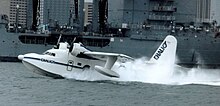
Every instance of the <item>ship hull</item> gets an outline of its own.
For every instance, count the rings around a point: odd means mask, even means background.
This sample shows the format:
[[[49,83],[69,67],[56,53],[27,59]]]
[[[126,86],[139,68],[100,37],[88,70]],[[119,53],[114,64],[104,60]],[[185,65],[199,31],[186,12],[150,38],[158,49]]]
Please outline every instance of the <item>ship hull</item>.
[[[177,51],[177,59],[176,63],[182,65],[191,66],[198,66],[196,65],[204,66],[208,66],[214,68],[219,68],[220,64],[220,38],[215,38],[211,36],[176,36],[178,42]],[[101,47],[93,46],[86,45],[87,44],[83,40],[82,43],[84,44],[90,49],[96,51],[110,52],[121,53],[129,55],[136,58],[145,57],[150,58],[159,46],[159,45],[165,37],[166,36],[162,37],[160,36],[158,37],[148,37],[144,38],[132,37],[99,37],[99,39],[109,39],[109,44],[105,46]],[[42,53],[47,50],[53,47],[53,45],[47,44],[32,44],[31,42],[27,43],[22,43],[19,39],[18,34],[14,33],[10,33],[2,31],[0,31],[1,40],[0,43],[0,61],[19,61],[17,58],[18,55],[28,53]],[[90,36],[86,36],[81,39],[91,39],[97,38],[98,37]]]
[[[182,65],[188,66],[191,67],[199,65],[205,67],[211,67],[216,68],[220,66],[220,50],[217,48],[220,48],[220,39],[218,39],[211,37],[200,37],[202,38],[196,37],[176,37],[178,42],[177,51],[177,58],[176,63]],[[115,38],[108,46],[100,48],[101,47],[90,47],[90,49],[99,51],[116,52],[122,53],[139,58],[141,57],[145,57],[150,58],[159,46],[163,39],[163,37],[157,38],[138,39],[126,38]]]

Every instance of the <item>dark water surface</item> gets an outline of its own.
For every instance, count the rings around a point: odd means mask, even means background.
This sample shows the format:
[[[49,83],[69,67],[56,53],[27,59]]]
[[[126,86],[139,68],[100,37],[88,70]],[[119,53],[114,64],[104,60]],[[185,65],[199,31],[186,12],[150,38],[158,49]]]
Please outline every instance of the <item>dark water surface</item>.
[[[198,85],[167,85],[153,84],[137,82],[125,82],[103,81],[90,82],[84,81],[79,81],[67,79],[54,79],[46,77],[41,76],[33,73],[29,71],[20,63],[0,63],[0,106],[220,106],[220,86]]]

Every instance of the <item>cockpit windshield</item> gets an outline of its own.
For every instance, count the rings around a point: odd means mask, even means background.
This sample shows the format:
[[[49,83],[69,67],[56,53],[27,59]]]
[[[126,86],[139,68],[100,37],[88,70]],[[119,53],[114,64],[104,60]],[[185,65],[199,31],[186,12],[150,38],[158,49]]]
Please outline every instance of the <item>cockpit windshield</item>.
[[[44,52],[43,54],[53,56],[55,56],[55,53],[48,52]]]

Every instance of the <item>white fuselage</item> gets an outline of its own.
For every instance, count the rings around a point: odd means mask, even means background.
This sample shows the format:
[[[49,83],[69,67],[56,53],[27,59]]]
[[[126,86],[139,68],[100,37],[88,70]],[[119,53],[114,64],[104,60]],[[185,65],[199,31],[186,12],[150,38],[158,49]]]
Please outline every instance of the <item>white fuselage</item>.
[[[116,53],[94,52],[91,51],[87,49],[80,43],[71,43],[71,46],[67,43],[59,43],[53,48],[48,50],[44,53],[42,54],[30,53],[23,55],[19,55],[18,58],[23,62],[25,66],[31,70],[40,74],[57,78],[66,76],[78,71],[82,71],[86,69],[91,69],[91,71],[95,70],[105,76],[119,78],[120,76],[117,72],[113,71],[112,68],[116,61],[124,58],[126,59],[135,60],[131,57],[123,54]],[[168,35],[154,54],[148,63],[160,64],[169,63],[168,65],[172,63],[173,64],[175,63],[176,49],[177,45],[177,41],[175,37],[170,35]]]
[[[25,66],[31,70],[39,74],[45,75],[46,76],[50,76],[56,78],[62,78],[63,76],[71,74],[73,72],[82,71],[86,69],[94,69],[95,65],[104,66],[105,62],[105,61],[99,59],[86,56],[73,56],[69,51],[69,49],[67,49],[67,45],[69,45],[64,43],[60,46],[63,46],[63,48],[55,49],[54,48],[46,51],[44,54],[29,53],[24,55],[20,55],[20,58]]]

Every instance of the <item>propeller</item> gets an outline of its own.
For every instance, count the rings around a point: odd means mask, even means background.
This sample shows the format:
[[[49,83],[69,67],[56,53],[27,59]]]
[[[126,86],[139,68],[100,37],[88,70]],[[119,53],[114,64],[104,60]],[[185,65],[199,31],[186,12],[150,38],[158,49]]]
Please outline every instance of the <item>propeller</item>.
[[[57,46],[60,42],[62,35],[63,34],[60,34],[57,44]]]
[[[58,39],[57,44],[53,47],[56,49],[60,48],[59,47],[59,45],[62,35],[61,33]]]
[[[70,43],[69,53],[72,51],[74,44],[76,40],[76,37],[74,37],[74,38],[71,44]]]

